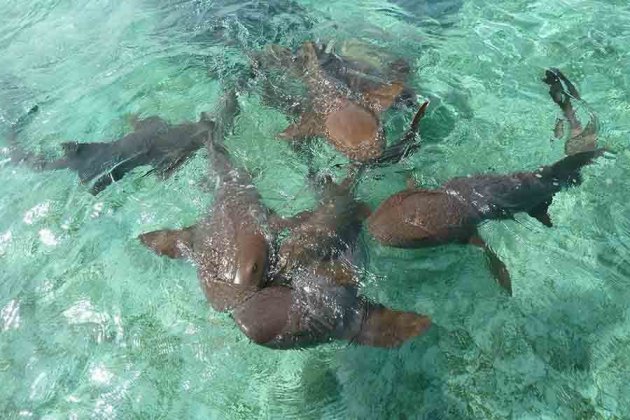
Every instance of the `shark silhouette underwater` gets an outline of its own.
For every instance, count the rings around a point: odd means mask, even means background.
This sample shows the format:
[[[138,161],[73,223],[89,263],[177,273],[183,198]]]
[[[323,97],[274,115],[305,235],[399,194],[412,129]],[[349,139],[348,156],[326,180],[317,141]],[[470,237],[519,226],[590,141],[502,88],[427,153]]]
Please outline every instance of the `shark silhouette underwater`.
[[[575,152],[552,165],[543,167],[531,172],[522,172],[504,175],[482,174],[451,179],[435,190],[411,187],[390,197],[380,204],[367,221],[369,233],[383,245],[401,248],[417,248],[435,246],[451,243],[471,244],[482,247],[486,253],[490,267],[499,284],[511,294],[512,290],[510,275],[504,264],[486,244],[477,232],[477,226],[486,220],[511,219],[517,213],[525,212],[549,228],[553,225],[547,211],[556,193],[581,182],[580,169],[602,155],[605,149],[596,149],[596,136],[591,127],[582,131],[570,106],[570,96],[579,98],[576,89],[558,69],[547,70],[545,81],[550,85],[550,95],[560,106],[572,127],[572,133],[564,150]]]
[[[354,161],[373,164],[394,163],[419,147],[415,137],[418,127],[417,123],[424,114],[428,105],[428,100],[420,106],[409,129],[400,140],[388,147],[380,115],[395,104],[415,104],[413,91],[404,83],[411,68],[402,60],[394,60],[385,72],[380,72],[366,63],[345,59],[312,42],[305,42],[295,54],[281,46],[271,46],[261,53],[254,55],[254,67],[260,69],[281,68],[304,82],[307,88],[308,98],[305,102],[289,97],[289,102],[297,104],[291,112],[298,114],[297,121],[280,133],[278,137],[295,143],[316,137],[323,137],[339,151]],[[267,94],[272,103],[280,104],[281,91]]]
[[[333,196],[325,199],[318,210],[302,213],[291,219],[281,219],[265,208],[248,172],[232,164],[228,153],[221,141],[221,131],[213,130],[207,144],[212,169],[219,176],[218,189],[208,216],[192,226],[177,230],[160,230],[139,235],[140,241],[159,255],[175,258],[189,258],[196,264],[199,280],[209,303],[216,311],[229,311],[242,332],[254,342],[267,347],[281,349],[311,346],[335,339],[342,339],[365,345],[384,347],[398,346],[407,339],[420,334],[430,326],[429,317],[407,312],[394,311],[359,297],[351,266],[330,255],[323,255],[331,241],[343,241],[346,226],[356,227],[360,217],[354,214],[354,201],[342,193],[343,200],[337,203]],[[277,233],[286,228],[291,229],[279,256],[283,262],[280,269],[273,266]],[[228,99],[229,116],[237,112],[236,99]],[[302,241],[305,232],[310,234],[308,245]]]
[[[35,106],[12,127],[9,133],[9,140],[12,162],[24,164],[34,170],[43,171],[69,169],[77,173],[82,184],[92,184],[89,190],[91,194],[97,195],[114,182],[118,181],[134,168],[148,164],[154,168],[148,173],[155,173],[163,179],[170,176],[198,150],[203,146],[212,126],[205,113],[202,113],[198,122],[189,122],[173,125],[156,116],[141,118],[135,116],[131,118],[132,132],[114,141],[85,143],[73,142],[62,143],[63,157],[54,160],[25,150],[18,141],[18,136],[23,130],[26,124],[37,114],[39,107]]]

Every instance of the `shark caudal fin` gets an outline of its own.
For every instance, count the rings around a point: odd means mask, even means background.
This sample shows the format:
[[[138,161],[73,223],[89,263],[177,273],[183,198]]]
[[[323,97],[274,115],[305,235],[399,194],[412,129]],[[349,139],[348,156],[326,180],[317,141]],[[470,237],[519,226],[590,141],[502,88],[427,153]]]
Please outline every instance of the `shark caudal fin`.
[[[139,235],[138,239],[147,247],[152,250],[158,255],[173,258],[184,258],[192,249],[192,237],[195,227],[193,226],[178,230],[160,230],[146,233]]]
[[[392,164],[400,162],[402,159],[410,155],[421,147],[421,142],[419,134],[420,124],[421,121],[425,115],[430,102],[427,100],[420,106],[413,119],[409,128],[398,142],[388,147],[381,156],[370,162],[371,165],[377,165]]]
[[[235,89],[229,89],[222,97],[218,106],[214,113],[210,116],[205,117],[212,126],[206,144],[211,167],[221,178],[229,173],[233,168],[229,158],[229,153],[223,144],[225,137],[229,134],[233,127],[235,118],[240,112],[237,95]]]
[[[559,106],[563,113],[563,118],[557,119],[554,131],[554,136],[559,139],[564,137],[565,129],[564,131],[565,121],[569,123],[570,133],[567,137],[565,143],[565,154],[570,155],[581,152],[595,150],[597,146],[597,142],[599,123],[597,114],[591,110],[588,104],[583,100],[574,84],[557,68],[550,68],[545,71],[545,76],[543,80],[549,87],[549,94],[553,101]],[[583,127],[573,106],[572,101],[577,101],[581,106],[587,110],[589,117],[587,124]]]

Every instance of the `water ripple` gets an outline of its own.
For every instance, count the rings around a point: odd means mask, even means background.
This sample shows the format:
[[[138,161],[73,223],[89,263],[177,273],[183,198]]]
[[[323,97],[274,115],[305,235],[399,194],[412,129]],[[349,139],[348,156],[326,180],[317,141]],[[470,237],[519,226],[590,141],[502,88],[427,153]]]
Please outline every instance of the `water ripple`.
[[[127,114],[159,115],[173,122],[196,119],[201,111],[213,110],[223,81],[245,70],[247,50],[273,41],[294,47],[308,38],[360,40],[408,59],[413,69],[411,83],[421,96],[431,98],[431,108],[422,125],[424,148],[398,166],[371,171],[359,187],[358,196],[373,206],[404,186],[408,176],[433,189],[451,177],[474,173],[530,170],[560,158],[563,145],[550,141],[558,111],[540,80],[544,68],[557,65],[570,75],[601,121],[600,141],[617,153],[585,170],[584,184],[557,195],[550,209],[555,228],[547,229],[528,216],[481,226],[482,235],[507,265],[513,277],[515,296],[509,299],[496,288],[479,250],[457,245],[416,251],[382,248],[367,237],[362,294],[393,307],[431,314],[436,326],[427,334],[395,350],[370,349],[336,343],[302,351],[273,352],[250,343],[235,327],[232,318],[209,310],[198,285],[193,266],[153,256],[135,238],[149,228],[192,225],[212,201],[203,152],[164,183],[139,171],[95,199],[70,171],[38,173],[0,161],[0,382],[0,411],[11,417],[136,417],[441,418],[622,418],[630,409],[627,390],[629,329],[630,197],[625,181],[630,173],[629,128],[630,7],[622,0],[583,0],[552,2],[516,0],[369,1],[365,2],[152,0],[136,2],[36,0],[27,3],[1,1],[0,48],[4,58],[0,81],[0,121],[4,129],[37,102],[42,112],[21,136],[28,149],[58,157],[63,141],[108,141],[128,132]],[[305,184],[306,164],[275,136],[290,122],[288,117],[263,105],[256,90],[241,96],[243,110],[229,143],[237,158],[255,173],[255,182],[267,203],[284,216],[310,207],[316,201]],[[334,165],[345,162],[328,144],[316,141],[312,148],[315,163],[339,175]],[[397,111],[386,114],[385,127],[393,135],[402,130],[411,116]]]

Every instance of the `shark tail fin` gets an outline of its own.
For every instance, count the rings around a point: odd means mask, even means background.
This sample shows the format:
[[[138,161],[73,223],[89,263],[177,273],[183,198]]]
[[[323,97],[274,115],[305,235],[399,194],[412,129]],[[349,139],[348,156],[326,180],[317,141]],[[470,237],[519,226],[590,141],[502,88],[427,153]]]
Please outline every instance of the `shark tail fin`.
[[[213,126],[207,140],[206,145],[212,166],[212,168],[220,174],[226,174],[233,168],[229,158],[229,153],[224,144],[224,139],[231,131],[234,125],[235,120],[240,111],[237,94],[234,89],[228,89],[221,99],[220,103],[212,116],[207,116]]]

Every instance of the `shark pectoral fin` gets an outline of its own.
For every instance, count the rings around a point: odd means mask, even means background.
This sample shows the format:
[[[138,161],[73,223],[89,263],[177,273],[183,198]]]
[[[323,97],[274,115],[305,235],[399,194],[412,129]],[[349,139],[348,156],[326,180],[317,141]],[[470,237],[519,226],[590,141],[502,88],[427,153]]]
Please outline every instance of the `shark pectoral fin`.
[[[60,160],[64,162],[66,167],[75,171],[79,177],[82,184],[87,183],[103,173],[105,169],[105,165],[113,160],[111,143],[96,142],[90,143],[66,142],[61,145],[64,152],[64,158]],[[113,181],[107,181],[103,183],[108,185]],[[110,175],[107,174],[102,177]]]
[[[151,168],[151,169],[144,173],[141,177],[143,178],[149,176],[158,172],[158,169],[156,168]]]
[[[294,123],[290,125],[284,130],[277,135],[277,138],[284,140],[291,141],[300,140],[306,137],[302,135],[301,131],[300,122]]]
[[[363,95],[367,102],[375,105],[375,107],[378,112],[382,112],[390,108],[404,89],[404,84],[399,81],[394,81],[394,82],[379,86],[379,87],[366,91]]]
[[[138,239],[146,246],[151,249],[157,254],[161,256],[167,256],[171,258],[182,258],[192,250],[192,237],[195,225],[179,230],[160,230],[146,233],[139,235]]]
[[[596,115],[592,114],[591,118],[584,128],[581,134],[586,137],[592,140],[593,149],[595,149],[597,145],[596,143],[599,123]]]
[[[548,213],[548,209],[552,202],[553,198],[550,198],[537,206],[531,209],[527,214],[539,221],[545,226],[550,227],[554,227],[550,217]]]
[[[419,108],[415,115],[413,119],[410,127],[409,132],[414,134],[414,135],[418,133],[419,129],[420,122],[425,115],[430,102],[429,100],[426,100]]]
[[[367,302],[366,313],[362,321],[359,333],[353,337],[347,338],[352,342],[368,346],[389,348],[398,347],[408,340],[420,335],[428,330],[431,325],[431,321],[430,317],[412,312],[397,311],[375,303]]]
[[[477,233],[469,237],[469,244],[482,248],[485,254],[489,269],[499,285],[512,297],[512,289],[511,278],[506,266],[496,254]]]
[[[296,123],[292,124],[282,132],[278,134],[278,138],[291,141],[299,140],[324,134],[323,124],[316,114],[308,112],[301,114],[300,120]]]
[[[64,162],[66,167],[77,172],[81,182],[84,184],[92,180],[103,173],[107,165],[112,164],[116,164],[118,158],[113,152],[113,148],[112,143],[96,142],[89,143],[69,142],[65,142],[61,144],[65,157],[59,160]]]
[[[123,178],[127,173],[136,167],[144,164],[145,162],[143,154],[138,154],[119,163],[113,168],[106,173],[100,176],[94,183],[90,189],[90,193],[93,195],[97,195],[114,182],[116,182]],[[79,176],[83,184],[93,179],[95,175],[91,172],[94,168],[88,168],[89,171],[79,170]]]
[[[171,164],[165,168],[158,170],[157,173],[158,177],[162,180],[165,180],[171,177],[188,159],[187,157],[181,157]]]
[[[577,129],[575,136],[572,131],[572,136],[565,142],[565,155],[571,155],[583,152],[593,151],[597,149],[598,127],[597,117],[593,115],[591,119],[583,129]]]
[[[114,178],[114,173],[108,172],[97,179],[91,187],[90,186],[89,192],[93,195],[97,195],[114,182],[118,180]],[[81,180],[83,183],[88,181]]]

